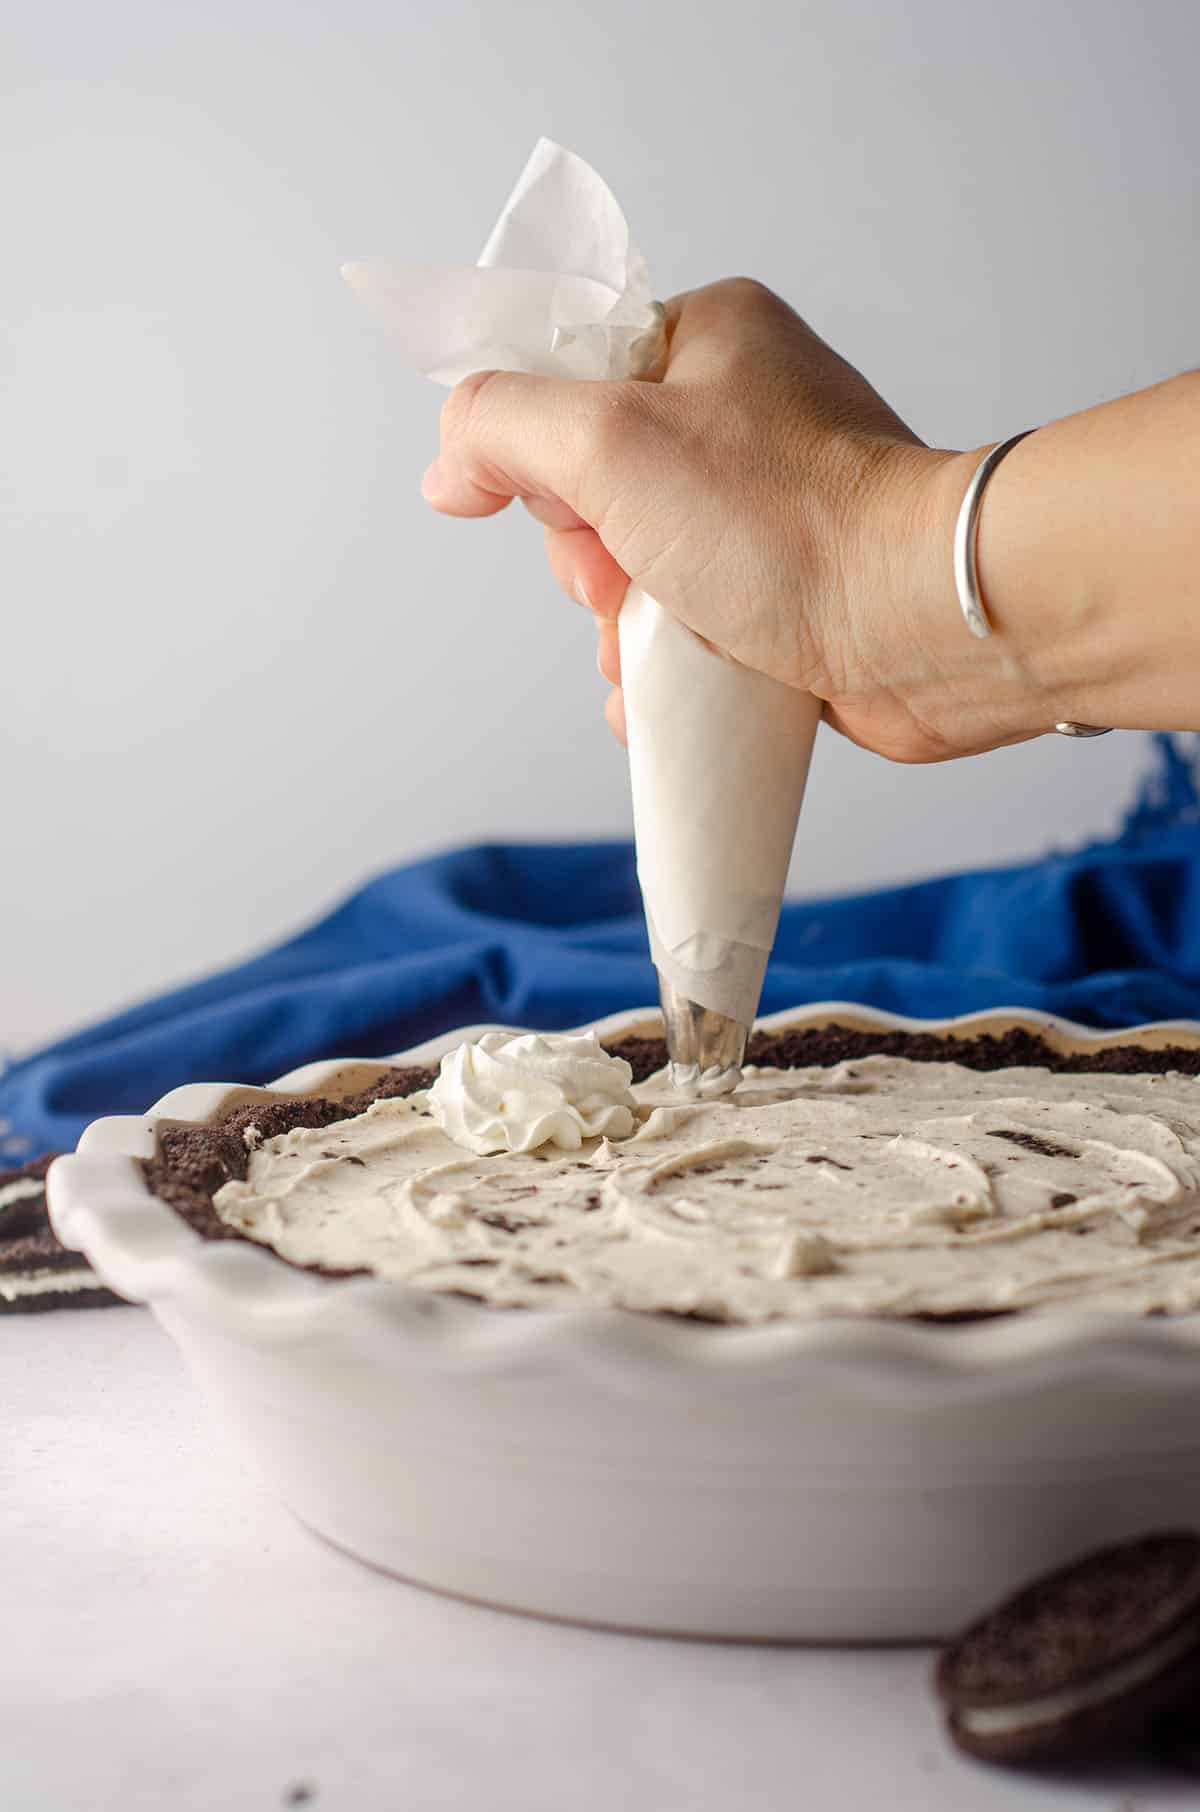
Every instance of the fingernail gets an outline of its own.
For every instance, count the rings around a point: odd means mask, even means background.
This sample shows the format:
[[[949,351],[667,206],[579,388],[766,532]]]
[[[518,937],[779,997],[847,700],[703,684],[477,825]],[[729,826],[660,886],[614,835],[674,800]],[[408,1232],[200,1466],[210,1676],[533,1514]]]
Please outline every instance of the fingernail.
[[[440,466],[440,456],[436,456],[430,464],[423,475],[420,488],[422,496],[428,501],[433,502],[441,495],[444,488]]]
[[[574,592],[581,605],[590,610],[594,608],[583,581],[582,577],[577,577],[574,584]]]

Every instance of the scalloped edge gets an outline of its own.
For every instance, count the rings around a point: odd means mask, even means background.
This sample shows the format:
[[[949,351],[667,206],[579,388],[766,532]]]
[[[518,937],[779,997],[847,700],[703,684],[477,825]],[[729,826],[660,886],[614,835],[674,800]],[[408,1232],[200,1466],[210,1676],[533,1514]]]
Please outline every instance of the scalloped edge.
[[[285,1266],[264,1248],[206,1241],[147,1189],[135,1160],[152,1154],[160,1123],[201,1123],[239,1100],[356,1089],[393,1064],[431,1064],[456,1045],[487,1030],[521,1029],[480,1025],[455,1029],[386,1059],[335,1058],[305,1065],[260,1088],[236,1083],[188,1084],[167,1093],[142,1116],[104,1117],[86,1128],[75,1153],[62,1156],[50,1167],[47,1193],[53,1227],[64,1245],[83,1251],[105,1283],[134,1302],[179,1302],[232,1336],[286,1345],[319,1333],[375,1343],[407,1336],[406,1357],[447,1372],[540,1366],[569,1356],[637,1386],[686,1387],[701,1372],[707,1388],[753,1376],[756,1389],[793,1385],[797,1375],[833,1374],[901,1400],[937,1385],[986,1397],[1048,1374],[1061,1381],[1120,1366],[1122,1373],[1178,1382],[1184,1366],[1192,1376],[1200,1343],[1200,1313],[1166,1319],[1051,1311],[944,1328],[852,1316],[732,1328],[605,1309],[500,1311],[382,1279],[324,1279]],[[825,1001],[765,1016],[756,1025],[769,1032],[825,1022],[946,1034],[1028,1028],[1075,1049],[1118,1044],[1200,1043],[1200,1021],[1166,1021],[1117,1030],[1096,1030],[1035,1009],[1001,1008],[930,1021],[847,1002]],[[606,1035],[662,1032],[658,1009],[638,1007],[574,1029]]]

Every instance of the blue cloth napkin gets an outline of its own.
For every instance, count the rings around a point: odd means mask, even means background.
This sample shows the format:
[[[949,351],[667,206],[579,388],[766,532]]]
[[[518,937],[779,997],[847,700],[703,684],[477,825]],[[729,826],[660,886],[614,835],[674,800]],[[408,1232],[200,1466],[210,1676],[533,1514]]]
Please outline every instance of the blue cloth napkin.
[[[74,1144],[85,1123],[99,1114],[141,1111],[168,1088],[191,1080],[263,1081],[314,1058],[390,1054],[446,1029],[484,1020],[558,1029],[657,999],[629,843],[470,846],[393,870],[367,883],[321,921],[265,954],[139,1005],[15,1062],[0,1077],[0,1164]],[[1159,768],[1116,840],[1029,864],[965,873],[859,895],[785,905],[764,991],[763,1012],[834,997],[930,1018],[1005,1005],[1035,1006],[1106,1027],[1200,1014],[1200,813],[1188,761],[1175,741],[1159,738]]]

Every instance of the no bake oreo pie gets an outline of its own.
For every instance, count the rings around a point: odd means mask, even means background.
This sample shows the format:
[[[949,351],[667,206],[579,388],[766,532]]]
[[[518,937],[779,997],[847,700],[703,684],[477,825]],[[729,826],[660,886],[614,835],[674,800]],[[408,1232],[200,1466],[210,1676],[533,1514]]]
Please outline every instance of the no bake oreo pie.
[[[289,1263],[334,1276],[370,1272],[505,1307],[608,1305],[735,1323],[853,1314],[950,1319],[1068,1306],[1141,1314],[1190,1312],[1200,1302],[1200,1050],[1127,1044],[1066,1053],[1024,1029],[970,1038],[825,1026],[756,1036],[742,1085],[732,1096],[682,1098],[665,1079],[662,1041],[626,1037],[603,1051],[593,1040],[495,1034],[451,1052],[440,1069],[391,1069],[362,1094],[242,1102],[212,1125],[162,1127],[147,1184],[208,1239],[251,1238]]]

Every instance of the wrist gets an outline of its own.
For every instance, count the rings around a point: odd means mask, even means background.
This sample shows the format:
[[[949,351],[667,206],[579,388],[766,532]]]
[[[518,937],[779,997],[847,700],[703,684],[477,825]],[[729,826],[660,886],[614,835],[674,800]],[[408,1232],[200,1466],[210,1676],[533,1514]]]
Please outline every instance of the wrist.
[[[967,486],[984,452],[960,452],[902,444],[889,449],[881,464],[864,572],[867,594],[862,603],[877,631],[874,638],[881,655],[875,681],[904,707],[926,758],[977,751],[1029,736],[1052,724],[1040,679],[1024,650],[998,631],[983,641],[969,634],[958,599],[952,563],[955,527]]]
[[[1113,564],[1098,555],[1109,527],[1087,483],[1080,483],[1070,448],[1075,427],[1072,419],[1047,425],[1020,443],[1000,464],[988,486],[979,520],[977,558],[980,586],[993,627],[992,642],[1005,643],[1011,659],[1029,675],[1039,732],[1063,720],[1135,728],[1154,683],[1138,613],[1125,608],[1112,580]],[[966,457],[981,460],[986,448]]]
[[[1004,459],[988,483],[980,513],[977,548],[980,587],[992,634],[980,640],[968,631],[954,579],[953,550],[955,531],[968,485],[990,448],[986,446],[961,452],[925,451],[909,476],[909,577],[916,636],[928,678],[928,695],[918,703],[954,749],[982,749],[1044,733],[1064,717],[1082,717],[1083,692],[1067,651],[1069,623],[1080,615],[1077,601],[1064,594],[1050,596],[1036,541],[1039,524],[1024,507],[1022,474],[1008,469],[1030,442],[1024,442]]]

